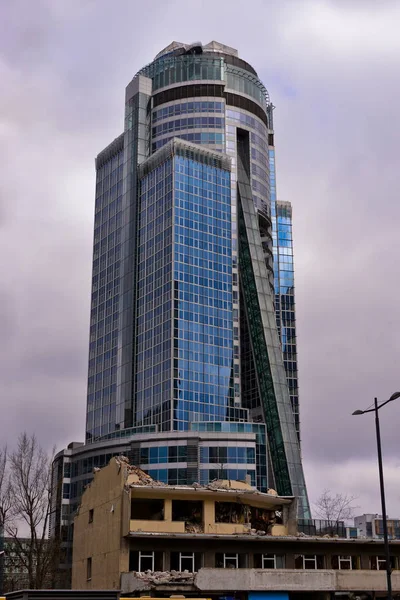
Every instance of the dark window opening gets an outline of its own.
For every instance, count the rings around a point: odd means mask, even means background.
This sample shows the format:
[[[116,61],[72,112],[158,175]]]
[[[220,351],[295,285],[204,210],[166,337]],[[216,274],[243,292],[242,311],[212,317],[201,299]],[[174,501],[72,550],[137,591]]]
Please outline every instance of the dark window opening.
[[[131,499],[131,519],[140,520],[164,520],[164,499]]]
[[[209,447],[209,462],[212,463],[217,463],[221,465],[221,469],[224,464],[228,462],[227,449],[226,447]]]
[[[68,527],[67,525],[63,525],[62,527],[61,525],[61,531],[60,533],[61,541],[64,542],[68,541]]]
[[[129,554],[129,571],[139,572],[148,571],[146,570],[155,571],[163,571],[163,553],[149,550],[138,551],[136,550],[131,550]]]
[[[203,503],[200,501],[172,500],[172,521],[185,521],[185,528],[186,532],[197,533],[201,533],[203,530]]]
[[[90,557],[88,558],[87,559],[87,580],[91,580],[92,576],[92,558]]]
[[[90,509],[89,512],[88,522],[91,523],[93,522],[94,513],[94,509]]]
[[[168,462],[187,462],[187,446],[170,446],[172,447],[168,447]]]
[[[250,152],[249,131],[237,128],[237,150],[240,155],[242,163],[247,175],[250,177]]]
[[[269,146],[274,146],[274,135],[273,133],[269,133],[268,136],[268,142]]]
[[[185,571],[192,572],[197,572],[202,566],[203,555],[197,552],[184,551],[180,552],[171,552],[171,558],[170,569],[175,570],[181,572]]]

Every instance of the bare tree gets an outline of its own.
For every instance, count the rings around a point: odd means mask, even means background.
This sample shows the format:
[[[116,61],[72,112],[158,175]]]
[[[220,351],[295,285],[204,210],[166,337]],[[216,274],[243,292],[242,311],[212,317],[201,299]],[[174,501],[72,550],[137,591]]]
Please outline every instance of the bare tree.
[[[0,533],[5,526],[7,521],[10,517],[12,505],[11,492],[10,476],[7,459],[7,447],[0,448]]]
[[[355,509],[359,507],[353,504],[357,497],[345,494],[339,494],[333,495],[330,490],[325,489],[321,495],[314,504],[314,511],[319,518],[332,522],[344,521],[352,518],[354,514]]]
[[[51,507],[51,473],[52,457],[47,454],[37,441],[35,435],[29,436],[25,432],[19,436],[17,449],[9,455],[10,493],[12,504],[11,517],[6,521],[5,531],[12,540],[12,548],[13,560],[27,572],[28,584],[31,589],[38,589],[47,587],[52,584],[52,579],[55,573],[55,564],[59,542],[48,538],[49,522]],[[29,535],[22,537],[19,533],[21,529],[27,531]]]
[[[4,567],[5,563],[4,548],[4,535],[5,527],[10,515],[12,506],[11,495],[11,490],[7,459],[7,447],[0,448],[0,594],[3,594],[4,588]]]

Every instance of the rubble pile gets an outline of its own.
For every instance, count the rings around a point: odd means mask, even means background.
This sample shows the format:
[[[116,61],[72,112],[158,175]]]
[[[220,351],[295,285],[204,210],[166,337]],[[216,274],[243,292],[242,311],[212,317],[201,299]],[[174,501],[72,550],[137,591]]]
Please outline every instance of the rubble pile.
[[[129,465],[129,469],[128,471],[129,475],[135,475],[133,483],[134,485],[153,486],[165,486],[165,484],[156,480],[154,480],[151,476],[147,474],[138,467],[133,465]]]
[[[248,493],[258,494],[260,492],[245,482],[230,480],[215,479],[206,485],[199,484],[198,482],[185,486],[178,486],[181,487],[189,487],[197,489],[207,489],[211,491],[216,491],[221,490],[225,491],[229,490],[233,492],[238,491],[245,491]],[[120,467],[123,465],[127,468],[128,475],[134,475],[134,480],[130,482],[133,485],[172,487],[176,487],[156,480],[136,466],[131,464],[128,457],[121,455],[114,458],[116,462]],[[267,494],[277,496],[277,492],[269,488]],[[101,469],[95,468],[96,471]]]
[[[185,532],[188,533],[204,533],[204,527],[202,523],[186,522],[185,525]]]
[[[133,480],[130,483],[134,485],[153,486],[166,486],[163,483],[155,480],[149,475],[136,466],[131,464],[128,458],[122,455],[114,458],[116,462],[120,467],[123,465],[127,468],[128,476],[134,476],[130,478]]]
[[[202,486],[198,484],[192,484],[198,487],[203,487],[212,491],[222,490],[226,491],[227,490],[233,490],[242,491],[246,488],[239,484],[245,482],[237,482],[233,480],[222,480],[216,479],[209,482],[206,486]],[[255,491],[250,485],[246,491],[248,492]]]
[[[195,573],[191,573],[187,571],[179,572],[174,570],[168,571],[156,571],[154,572],[149,570],[142,572],[136,572],[135,575],[136,579],[142,580],[145,584],[146,583],[157,585],[164,585],[173,584],[175,585],[180,583],[185,584],[193,584],[195,579]]]

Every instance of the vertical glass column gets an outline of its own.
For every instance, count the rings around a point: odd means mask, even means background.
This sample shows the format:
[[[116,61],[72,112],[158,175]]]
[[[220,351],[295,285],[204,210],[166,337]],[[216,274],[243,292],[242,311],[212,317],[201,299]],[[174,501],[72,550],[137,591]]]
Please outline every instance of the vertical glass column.
[[[285,368],[291,401],[294,415],[297,434],[300,442],[299,400],[298,384],[296,329],[294,279],[292,223],[292,210],[290,202],[277,201],[275,157],[275,148],[270,145],[269,152],[271,213],[273,244],[274,281],[275,297],[275,308],[278,331],[281,341]]]
[[[138,213],[137,256],[138,264],[137,275],[136,352],[135,373],[136,377],[135,396],[135,422],[139,425],[157,425],[161,431],[171,430],[172,335],[172,271],[173,249],[173,160],[170,158],[148,169],[139,182],[139,208]]]
[[[88,378],[87,401],[86,438],[88,442],[115,430],[116,387],[117,373],[117,354],[119,319],[120,273],[122,210],[123,163],[124,156],[122,135],[96,157],[96,189],[91,302]]]
[[[151,96],[151,80],[139,75],[128,86],[126,92],[124,145],[124,177],[122,207],[121,253],[121,301],[119,319],[117,386],[116,419],[116,428],[121,429],[135,425],[134,363],[136,334],[135,333],[137,244],[137,165],[144,161],[148,155],[148,128],[147,109],[149,100]]]

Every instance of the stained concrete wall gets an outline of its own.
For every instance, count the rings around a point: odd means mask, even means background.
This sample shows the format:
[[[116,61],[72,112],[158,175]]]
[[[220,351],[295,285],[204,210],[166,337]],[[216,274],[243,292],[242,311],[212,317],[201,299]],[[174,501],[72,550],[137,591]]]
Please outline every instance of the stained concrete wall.
[[[296,570],[292,569],[272,570],[250,569],[212,569],[204,568],[199,571],[195,578],[195,584],[201,592],[226,591],[234,590],[239,591],[305,591],[351,591],[382,592],[386,590],[386,571],[346,571],[324,570]],[[392,583],[393,591],[400,592],[400,572],[392,572]]]

